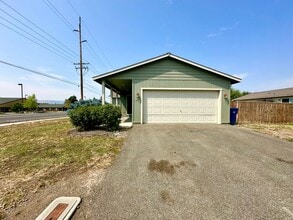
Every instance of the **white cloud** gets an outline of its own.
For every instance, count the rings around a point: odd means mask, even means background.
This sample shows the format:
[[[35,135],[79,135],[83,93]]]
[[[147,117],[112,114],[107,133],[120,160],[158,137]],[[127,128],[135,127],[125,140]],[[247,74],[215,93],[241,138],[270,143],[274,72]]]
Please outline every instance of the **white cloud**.
[[[232,30],[238,27],[239,26],[239,22],[235,22],[232,26],[220,27],[217,32],[208,34],[207,37],[210,38],[216,37],[222,35],[224,32]]]
[[[220,33],[211,33],[206,36],[209,38],[211,38],[216,37],[222,34]]]

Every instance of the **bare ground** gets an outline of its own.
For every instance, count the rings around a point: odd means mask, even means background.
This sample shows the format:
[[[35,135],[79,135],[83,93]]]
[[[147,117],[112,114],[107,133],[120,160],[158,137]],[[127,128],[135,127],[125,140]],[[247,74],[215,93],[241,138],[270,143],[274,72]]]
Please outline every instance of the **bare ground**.
[[[290,142],[293,142],[293,124],[240,124],[239,126],[254,130],[255,131],[266,134],[276,137],[286,140]]]

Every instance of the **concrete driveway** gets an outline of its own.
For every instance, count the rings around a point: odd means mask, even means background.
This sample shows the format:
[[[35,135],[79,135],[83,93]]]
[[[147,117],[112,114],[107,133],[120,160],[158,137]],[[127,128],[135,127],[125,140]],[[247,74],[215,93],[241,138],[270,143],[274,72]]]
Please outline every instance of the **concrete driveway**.
[[[92,213],[86,216],[77,212],[77,218],[101,219],[293,219],[293,143],[274,138],[231,125],[150,125],[136,125],[131,129],[127,140],[121,154],[107,173],[105,177],[93,193],[92,199],[82,202],[92,204]]]

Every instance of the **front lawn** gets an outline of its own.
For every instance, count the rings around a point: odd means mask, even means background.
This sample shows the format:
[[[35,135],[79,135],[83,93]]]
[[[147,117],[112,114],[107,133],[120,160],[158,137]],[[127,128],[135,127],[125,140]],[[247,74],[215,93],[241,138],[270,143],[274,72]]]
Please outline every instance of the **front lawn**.
[[[5,215],[6,211],[13,208],[25,200],[28,193],[34,193],[44,187],[57,181],[61,178],[65,178],[77,172],[82,172],[93,167],[103,168],[109,166],[109,162],[119,153],[124,140],[121,136],[117,137],[112,135],[76,135],[71,131],[73,127],[68,119],[61,119],[53,121],[47,121],[0,127],[0,218]]]

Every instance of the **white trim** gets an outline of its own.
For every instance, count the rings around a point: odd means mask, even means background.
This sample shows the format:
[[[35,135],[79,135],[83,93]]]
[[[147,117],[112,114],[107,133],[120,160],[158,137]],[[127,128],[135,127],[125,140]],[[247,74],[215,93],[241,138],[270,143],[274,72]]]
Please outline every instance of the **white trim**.
[[[141,118],[140,116],[141,120],[140,124],[143,124],[143,103],[144,97],[143,92],[143,88],[141,88]]]
[[[219,75],[233,80],[237,82],[240,82],[241,80],[240,78],[230,75],[208,67],[191,61],[175,55],[170,53],[167,53],[160,56],[155,57],[141,62],[136,63],[132,65],[127,66],[113,71],[93,77],[93,80],[96,80],[116,74],[120,72],[125,71],[153,62],[167,57],[171,57],[172,58],[188,64],[205,70],[212,72]]]
[[[222,119],[221,121],[222,109],[222,101],[223,89],[219,89],[218,105],[218,124],[221,124]]]
[[[113,91],[111,86],[110,89],[110,103],[113,104]]]
[[[103,79],[102,84],[102,105],[105,105],[105,82]]]
[[[221,124],[222,120],[221,118],[222,108],[222,90],[224,89],[218,88],[157,88],[159,87],[153,88],[146,88],[142,87],[141,90],[141,110],[140,115],[141,115],[140,119],[140,124],[143,124],[143,108],[144,94],[144,90],[153,91],[151,90],[157,91],[155,90],[168,91],[189,91],[217,91],[219,92],[218,97],[218,108],[217,113],[218,111],[218,116],[217,123],[220,124]]]

